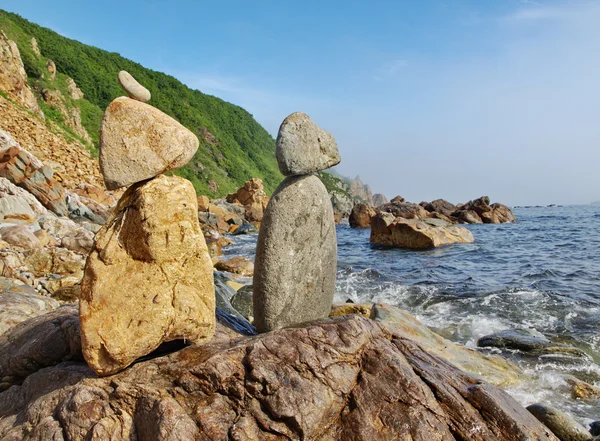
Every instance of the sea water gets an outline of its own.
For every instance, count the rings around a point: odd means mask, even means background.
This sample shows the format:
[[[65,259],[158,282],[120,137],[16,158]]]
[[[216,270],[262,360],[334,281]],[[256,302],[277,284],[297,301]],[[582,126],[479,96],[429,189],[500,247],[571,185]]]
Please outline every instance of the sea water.
[[[338,272],[335,298],[339,302],[383,302],[398,306],[408,311],[436,332],[453,341],[475,348],[479,337],[506,329],[525,328],[554,340],[580,348],[589,355],[589,359],[561,357],[529,357],[503,352],[524,369],[526,381],[507,391],[524,405],[543,402],[570,413],[583,423],[600,420],[600,403],[589,403],[572,399],[564,375],[573,374],[600,387],[600,252],[600,206],[580,206],[515,208],[518,223],[497,225],[465,225],[474,234],[475,242],[471,244],[456,244],[425,251],[380,248],[369,244],[370,229],[353,229],[346,225],[337,226],[338,250]],[[235,243],[226,249],[226,254],[253,257],[256,244],[256,235],[233,237]]]

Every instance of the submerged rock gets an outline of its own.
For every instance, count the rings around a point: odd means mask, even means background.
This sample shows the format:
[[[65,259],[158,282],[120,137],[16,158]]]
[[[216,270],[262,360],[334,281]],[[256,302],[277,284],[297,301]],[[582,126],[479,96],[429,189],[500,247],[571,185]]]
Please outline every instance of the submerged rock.
[[[96,236],[94,249],[88,258],[82,283],[80,309],[83,352],[88,364],[100,375],[107,375],[123,369],[138,358],[151,352],[166,340],[186,339],[198,343],[211,339],[214,329],[214,313],[215,303],[212,264],[198,220],[196,196],[192,184],[184,178],[162,176],[129,188],[118,203],[114,215]]]
[[[276,155],[281,173],[285,176],[303,175],[324,170],[334,166],[340,162],[341,158],[334,137],[329,133],[322,129],[313,122],[307,114],[296,112],[287,117],[280,126],[276,143]]]
[[[180,123],[152,106],[126,97],[120,97],[111,102],[104,114],[101,128],[100,151],[100,165],[107,189],[112,190],[155,177],[164,172],[177,169],[187,164],[199,147],[198,138]]]
[[[254,313],[255,325],[260,333],[327,316],[331,308],[335,286],[337,263],[337,242],[332,208],[326,188],[318,177],[312,175],[287,177],[275,191],[265,213],[259,235],[255,260],[254,293]]]
[[[217,335],[211,343],[191,346],[173,353],[150,358],[108,378],[98,378],[84,364],[71,361],[52,366],[62,358],[42,359],[22,373],[29,376],[0,394],[0,439],[86,439],[145,440],[196,439],[282,440],[289,439],[357,441],[385,441],[395,439],[410,439],[416,441],[445,441],[455,439],[466,441],[558,441],[549,431],[505,392],[463,372],[400,335],[383,329],[376,323],[363,317],[350,316],[313,323],[303,328],[290,328],[248,338],[221,325],[217,326]],[[41,333],[38,341],[41,348],[52,338],[63,356],[76,358],[77,354],[66,349],[71,343],[71,332],[55,332],[63,327],[52,325],[53,334]],[[9,338],[8,347],[0,345],[0,366],[4,366],[5,353],[15,353],[14,345]]]
[[[470,243],[474,241],[473,235],[470,231],[463,227],[451,224],[441,219],[427,219],[423,220],[399,218],[390,213],[380,212],[375,217],[372,222],[370,240],[374,244],[385,246],[414,249],[427,249],[455,243]]]
[[[561,441],[592,441],[592,435],[581,425],[566,414],[543,404],[537,403],[527,407],[527,410],[554,433]]]
[[[491,347],[522,350],[527,352],[537,350],[549,346],[551,341],[537,333],[524,329],[509,329],[485,336],[481,337],[476,344],[480,347]]]
[[[375,215],[376,215],[376,211],[370,206],[364,203],[360,203],[353,206],[349,219],[349,223],[350,227],[355,228],[365,228],[371,226],[371,222]]]

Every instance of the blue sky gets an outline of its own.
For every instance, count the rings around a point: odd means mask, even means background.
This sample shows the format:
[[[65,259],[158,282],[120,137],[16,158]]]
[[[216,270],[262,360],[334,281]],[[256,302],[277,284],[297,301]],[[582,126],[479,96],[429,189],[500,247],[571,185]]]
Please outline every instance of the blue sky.
[[[293,111],[303,111],[336,137],[343,159],[337,171],[349,176],[359,175],[376,191],[391,197],[400,194],[412,202],[441,198],[460,203],[487,193],[493,200],[511,204],[587,203],[600,199],[600,104],[600,1],[465,0],[385,1],[200,1],[49,1],[1,0],[0,7],[70,37],[122,55],[148,67],[174,75],[188,85],[244,107],[275,136],[282,119]]]

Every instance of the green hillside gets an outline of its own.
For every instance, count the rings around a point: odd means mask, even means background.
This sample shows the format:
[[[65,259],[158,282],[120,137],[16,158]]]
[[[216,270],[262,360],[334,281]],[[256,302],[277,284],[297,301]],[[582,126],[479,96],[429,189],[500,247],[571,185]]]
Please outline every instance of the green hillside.
[[[244,109],[215,97],[189,88],[173,77],[144,67],[115,53],[108,52],[61,36],[53,31],[30,22],[17,15],[0,10],[0,28],[18,45],[27,73],[29,82],[38,96],[43,88],[60,90],[65,94],[67,76],[72,77],[85,95],[84,99],[67,101],[67,105],[79,106],[83,124],[92,140],[91,150],[97,149],[99,129],[103,111],[114,98],[124,95],[117,81],[117,73],[121,70],[127,70],[152,93],[151,104],[179,121],[197,135],[200,141],[200,148],[190,163],[176,173],[192,181],[198,192],[214,197],[233,192],[249,178],[258,177],[263,179],[267,191],[271,193],[283,178],[277,167],[274,140],[262,126]],[[38,99],[47,118],[62,124],[62,115]],[[56,64],[58,74],[55,80],[48,79],[46,65],[48,58]],[[42,56],[35,55],[31,45],[31,37],[36,37]],[[214,181],[219,188],[211,192],[208,181]]]

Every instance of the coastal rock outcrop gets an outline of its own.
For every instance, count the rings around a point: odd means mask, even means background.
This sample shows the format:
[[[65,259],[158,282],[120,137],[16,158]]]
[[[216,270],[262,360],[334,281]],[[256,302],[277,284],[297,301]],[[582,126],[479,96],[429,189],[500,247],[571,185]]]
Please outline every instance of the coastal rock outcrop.
[[[560,441],[592,441],[593,438],[590,432],[584,427],[562,412],[540,403],[529,405],[526,409],[555,434]]]
[[[335,286],[337,263],[337,244],[333,210],[328,192],[320,179],[310,173],[320,171],[339,163],[340,157],[333,136],[321,129],[304,113],[294,113],[286,118],[281,125],[277,140],[277,158],[280,170],[286,177],[275,191],[265,211],[258,239],[255,262],[254,291],[254,312],[255,326],[260,333],[324,317],[330,313]]]
[[[397,217],[390,213],[386,212],[379,212],[372,221],[370,239],[371,243],[384,246],[414,249],[428,249],[454,243],[470,243],[474,241],[473,235],[470,231],[463,227],[451,224],[441,219],[405,219],[401,217]]]
[[[361,228],[370,227],[372,219],[375,217],[376,213],[375,209],[368,205],[364,203],[359,203],[353,207],[349,217],[349,223],[350,227],[355,228]]]
[[[75,440],[80,439],[148,440],[195,439],[283,440],[294,439],[343,441],[406,439],[417,441],[444,441],[458,439],[465,441],[558,441],[555,436],[505,392],[456,368],[409,339],[383,328],[373,321],[357,315],[324,320],[299,328],[289,328],[253,337],[244,337],[219,323],[214,341],[141,361],[125,371],[106,378],[99,378],[84,364],[78,361],[74,320],[76,315],[58,310],[45,317],[37,317],[34,324],[24,323],[0,338],[0,374],[15,385],[0,393],[0,438],[8,440],[27,439]],[[28,350],[22,354],[37,363],[18,365],[17,345]],[[27,336],[38,335],[35,347],[22,344]],[[51,358],[45,355],[44,346],[51,343],[56,348]]]
[[[498,203],[490,204],[490,198],[486,196],[482,196],[482,197],[468,202],[457,208],[457,210],[451,215],[469,223],[489,223],[493,224],[506,223],[511,223],[517,221],[512,211],[505,205]],[[480,220],[480,222],[477,221],[477,216]],[[468,214],[463,212],[469,212]]]
[[[214,329],[214,292],[211,260],[198,222],[196,196],[192,184],[185,179],[161,175],[149,181],[136,184],[128,189],[119,202],[112,217],[96,236],[94,248],[88,258],[82,283],[80,309],[83,352],[88,364],[100,375],[106,375],[119,371],[140,357],[152,351],[165,341],[185,339],[198,343],[211,339]]]
[[[106,110],[101,124],[100,157],[100,166],[107,189],[112,190],[152,178],[162,173],[182,167],[190,160],[199,147],[198,138],[180,123],[152,106],[126,97],[120,97],[113,100]]]
[[[341,160],[336,143],[332,135],[319,127],[305,113],[297,112],[288,116],[280,126],[276,143],[276,151],[277,159],[281,173],[285,176],[303,175],[324,170],[337,165]]]

